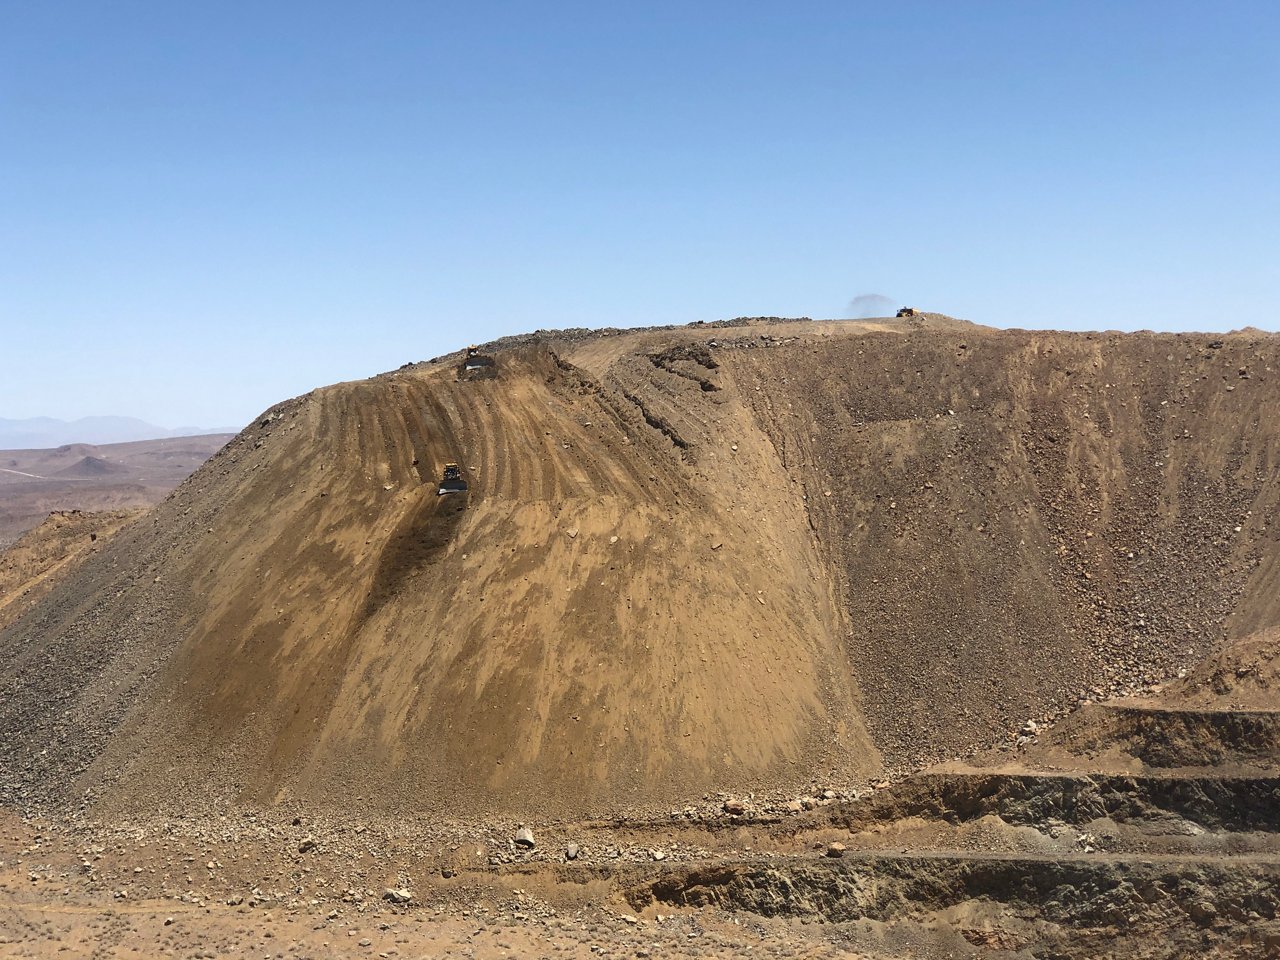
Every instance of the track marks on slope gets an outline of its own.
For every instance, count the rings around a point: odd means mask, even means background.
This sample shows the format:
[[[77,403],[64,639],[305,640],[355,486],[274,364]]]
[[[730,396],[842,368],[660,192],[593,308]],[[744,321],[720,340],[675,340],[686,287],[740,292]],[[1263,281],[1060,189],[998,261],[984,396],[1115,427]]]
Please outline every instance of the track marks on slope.
[[[351,626],[357,630],[423,569],[438,562],[466,526],[466,512],[491,497],[518,502],[562,501],[587,497],[643,494],[645,472],[636,448],[626,443],[625,426],[615,412],[600,400],[599,387],[548,354],[528,356],[503,356],[503,378],[483,381],[456,381],[435,377],[357,387],[355,440],[360,457],[379,482],[413,476],[415,459],[421,481],[381,548],[364,605]],[[460,462],[472,489],[464,496],[436,497],[434,474],[451,459]],[[473,518],[472,534],[489,526],[478,518]]]
[[[423,412],[415,429],[453,442],[454,457],[434,449],[435,457],[455,458],[474,469],[476,481],[487,495],[523,501],[642,494],[649,486],[650,465],[642,463],[643,451],[629,442],[627,424],[595,384],[570,365],[560,363],[546,350],[501,355],[502,378],[490,381],[455,382],[436,376],[418,381],[408,395]]]

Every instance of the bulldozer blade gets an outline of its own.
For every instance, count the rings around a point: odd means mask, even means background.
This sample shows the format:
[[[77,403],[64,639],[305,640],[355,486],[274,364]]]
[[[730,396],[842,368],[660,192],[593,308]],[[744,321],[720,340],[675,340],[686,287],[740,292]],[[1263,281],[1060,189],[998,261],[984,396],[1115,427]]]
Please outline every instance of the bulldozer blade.
[[[466,481],[458,479],[456,480],[445,480],[440,482],[438,489],[438,495],[442,495],[465,492],[469,489]]]

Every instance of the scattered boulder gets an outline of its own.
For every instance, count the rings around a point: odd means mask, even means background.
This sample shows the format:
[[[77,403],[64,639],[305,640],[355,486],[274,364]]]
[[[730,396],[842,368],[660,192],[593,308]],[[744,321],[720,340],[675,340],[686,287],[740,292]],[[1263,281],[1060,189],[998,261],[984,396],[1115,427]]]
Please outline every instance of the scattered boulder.
[[[566,846],[565,853],[566,860],[572,861],[577,859],[580,853],[580,847],[575,843],[570,843]]]
[[[834,842],[829,844],[825,852],[825,856],[831,858],[839,858],[843,857],[846,851],[846,846],[838,842]]]
[[[534,834],[529,828],[522,826],[516,831],[514,839],[515,845],[528,849],[533,849],[536,845]]]
[[[412,899],[413,895],[411,891],[405,888],[387,888],[383,894],[383,899],[396,904],[402,904],[407,903]]]
[[[1203,926],[1212,924],[1217,918],[1218,913],[1213,904],[1206,901],[1198,901],[1190,905],[1186,910],[1194,922]]]
[[[747,810],[746,805],[743,801],[735,799],[725,800],[722,806],[723,811],[731,816],[741,816],[746,814]]]

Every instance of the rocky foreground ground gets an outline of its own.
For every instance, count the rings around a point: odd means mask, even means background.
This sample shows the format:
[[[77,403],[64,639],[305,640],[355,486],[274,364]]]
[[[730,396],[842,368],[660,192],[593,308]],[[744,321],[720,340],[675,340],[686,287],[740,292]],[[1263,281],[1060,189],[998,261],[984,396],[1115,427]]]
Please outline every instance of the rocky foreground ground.
[[[586,869],[576,878],[550,870],[440,870],[434,856],[415,855],[413,845],[362,838],[366,831],[320,842],[311,834],[267,828],[227,829],[218,840],[208,833],[84,830],[65,832],[11,815],[4,818],[0,843],[0,956],[341,958],[345,957],[736,957],[745,955],[808,958],[850,956],[849,939],[882,939],[912,946],[911,956],[953,956],[949,950],[929,945],[938,934],[919,924],[824,924],[688,906],[654,906],[638,910],[626,901],[607,870]],[[470,840],[487,853],[493,837]]]
[[[1153,697],[1089,704],[1050,729],[1028,729],[1005,749],[860,791],[815,788],[806,795],[711,796],[663,815],[526,824],[508,820],[440,821],[410,814],[354,818],[342,810],[321,816],[297,804],[217,811],[193,802],[190,817],[96,820],[93,810],[0,814],[0,956],[350,957],[673,957],[1068,958],[1280,957],[1280,730],[1280,632],[1267,631],[1233,645]]]

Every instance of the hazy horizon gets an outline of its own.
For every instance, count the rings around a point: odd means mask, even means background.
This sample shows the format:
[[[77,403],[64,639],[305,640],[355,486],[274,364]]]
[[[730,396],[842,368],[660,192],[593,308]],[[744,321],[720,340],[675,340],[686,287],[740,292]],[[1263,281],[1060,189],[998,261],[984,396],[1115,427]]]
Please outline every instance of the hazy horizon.
[[[915,306],[998,327],[1197,330],[1280,329],[1280,126],[1272,101],[1280,82],[1280,8],[1250,1],[1212,9],[1189,3],[802,5],[658,4],[622,11],[589,4],[442,7],[394,0],[366,8],[331,2],[195,7],[144,2],[29,5],[0,1],[0,205],[0,417],[130,415],[164,426],[242,424],[278,400],[503,336],[541,328],[675,324],[748,315],[848,317],[875,303]]]
[[[56,418],[38,417],[21,419],[0,417],[0,451],[51,449],[71,444],[106,445],[240,432],[244,425],[209,427],[191,424],[168,427],[136,418],[102,414],[67,420]]]

